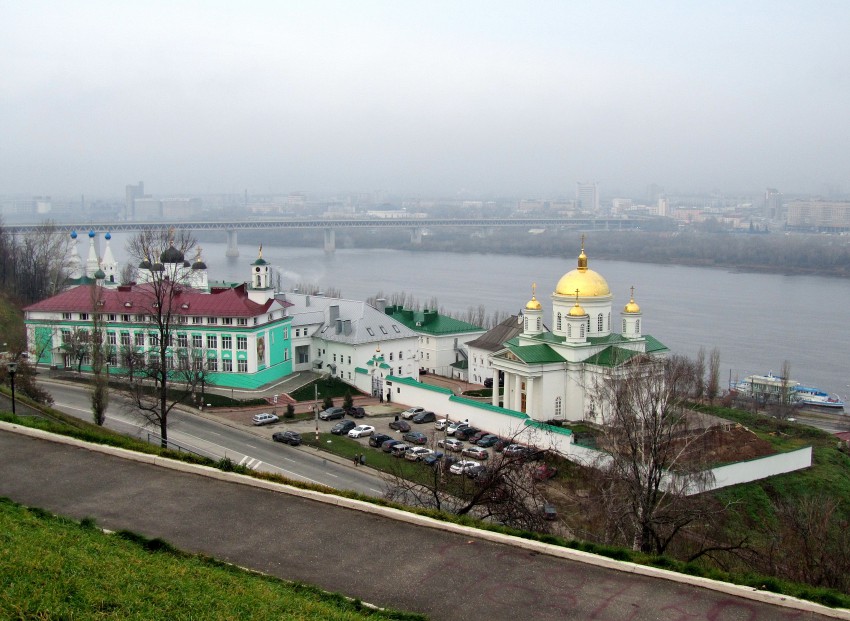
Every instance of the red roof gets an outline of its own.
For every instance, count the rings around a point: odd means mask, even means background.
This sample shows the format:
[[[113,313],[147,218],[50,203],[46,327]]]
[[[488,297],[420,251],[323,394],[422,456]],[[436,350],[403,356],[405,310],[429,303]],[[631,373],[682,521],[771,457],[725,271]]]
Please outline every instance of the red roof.
[[[266,312],[275,300],[269,300],[263,304],[250,301],[244,284],[234,288],[205,293],[183,286],[178,286],[180,290],[174,296],[172,313],[177,315],[223,317],[252,317]],[[99,308],[100,312],[114,314],[128,313],[149,314],[154,300],[150,285],[144,284],[101,289],[101,299],[103,303]],[[93,312],[93,288],[97,285],[80,285],[25,308],[24,311],[49,312],[64,312],[87,313]]]

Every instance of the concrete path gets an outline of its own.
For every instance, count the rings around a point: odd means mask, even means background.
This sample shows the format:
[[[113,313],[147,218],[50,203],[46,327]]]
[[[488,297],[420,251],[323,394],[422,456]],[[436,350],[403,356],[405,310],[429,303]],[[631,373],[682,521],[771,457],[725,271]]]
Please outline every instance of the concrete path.
[[[202,553],[290,580],[306,582],[378,605],[425,613],[433,619],[515,621],[522,618],[539,620],[590,619],[629,621],[666,619],[723,621],[850,618],[848,611],[831,611],[803,602],[791,609],[765,602],[782,600],[778,596],[757,594],[755,600],[739,595],[747,590],[720,584],[725,592],[688,584],[701,581],[679,576],[677,582],[634,572],[664,573],[591,556],[596,565],[581,561],[581,554],[521,540],[444,525],[432,528],[428,519],[332,497],[323,502],[287,488],[194,466],[150,463],[159,458],[122,456],[120,449],[91,449],[67,440],[56,441],[23,435],[34,433],[0,423],[0,494],[20,503],[76,518],[93,517],[102,528],[131,530],[150,537],[159,536],[182,549]]]

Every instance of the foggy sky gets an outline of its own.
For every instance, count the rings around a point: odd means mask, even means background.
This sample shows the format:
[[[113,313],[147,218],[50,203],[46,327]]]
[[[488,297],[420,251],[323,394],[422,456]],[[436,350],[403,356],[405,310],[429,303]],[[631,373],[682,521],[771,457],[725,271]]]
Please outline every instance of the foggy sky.
[[[352,1],[330,2],[42,2],[0,0],[0,193],[121,196],[125,185],[142,179],[151,193],[384,191],[428,195],[574,196],[576,181],[599,180],[605,194],[641,195],[654,182],[672,191],[759,191],[774,186],[785,192],[824,193],[827,187],[850,188],[850,121],[850,2],[582,2]]]

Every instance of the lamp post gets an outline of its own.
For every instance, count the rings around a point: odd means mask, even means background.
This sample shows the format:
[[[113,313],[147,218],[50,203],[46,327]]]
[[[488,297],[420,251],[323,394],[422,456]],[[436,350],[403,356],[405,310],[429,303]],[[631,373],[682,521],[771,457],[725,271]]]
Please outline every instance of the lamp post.
[[[15,415],[16,413],[15,385],[15,377],[17,366],[17,362],[8,362],[7,367],[10,378],[11,391],[12,399],[12,414]]]

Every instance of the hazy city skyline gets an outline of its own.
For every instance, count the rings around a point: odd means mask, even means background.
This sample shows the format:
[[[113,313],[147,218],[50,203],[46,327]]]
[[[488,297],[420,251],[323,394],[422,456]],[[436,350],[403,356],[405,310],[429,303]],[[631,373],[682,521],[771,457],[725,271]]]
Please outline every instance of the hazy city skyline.
[[[251,3],[192,2],[131,4],[99,2],[0,2],[0,194],[121,195],[126,185],[142,179],[155,194],[374,191],[428,194],[573,196],[578,181],[597,181],[603,194],[641,196],[652,182],[672,192],[778,190],[818,194],[849,186],[845,150],[850,138],[845,112],[850,106],[849,42],[850,4],[842,2],[662,3],[371,2]]]

